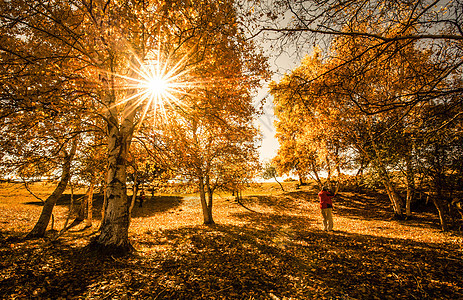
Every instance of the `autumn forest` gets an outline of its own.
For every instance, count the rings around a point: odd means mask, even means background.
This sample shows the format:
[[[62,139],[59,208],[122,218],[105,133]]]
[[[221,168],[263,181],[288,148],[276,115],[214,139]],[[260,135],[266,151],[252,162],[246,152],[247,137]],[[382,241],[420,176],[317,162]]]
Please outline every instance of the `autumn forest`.
[[[375,0],[291,0],[0,0],[0,299],[463,299],[463,35],[463,0]],[[263,136],[260,119],[265,113],[264,104],[273,107],[275,137],[280,145],[271,161],[261,159]],[[333,195],[334,231],[323,231],[321,210],[322,188]],[[289,57],[297,66],[287,70],[278,63],[281,57]]]

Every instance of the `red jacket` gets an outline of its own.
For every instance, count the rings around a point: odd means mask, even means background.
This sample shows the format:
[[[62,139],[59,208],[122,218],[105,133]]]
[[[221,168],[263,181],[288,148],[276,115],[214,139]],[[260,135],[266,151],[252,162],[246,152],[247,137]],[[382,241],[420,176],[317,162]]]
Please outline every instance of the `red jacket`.
[[[322,209],[331,207],[332,209],[332,199],[335,195],[332,194],[328,191],[320,191],[318,194],[320,201],[320,208],[322,208]]]

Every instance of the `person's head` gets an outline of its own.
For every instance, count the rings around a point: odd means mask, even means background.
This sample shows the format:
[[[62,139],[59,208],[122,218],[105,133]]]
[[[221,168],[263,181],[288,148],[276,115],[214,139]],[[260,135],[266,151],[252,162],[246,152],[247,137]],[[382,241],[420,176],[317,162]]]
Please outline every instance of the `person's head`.
[[[327,191],[327,189],[324,185],[322,188],[322,191]]]

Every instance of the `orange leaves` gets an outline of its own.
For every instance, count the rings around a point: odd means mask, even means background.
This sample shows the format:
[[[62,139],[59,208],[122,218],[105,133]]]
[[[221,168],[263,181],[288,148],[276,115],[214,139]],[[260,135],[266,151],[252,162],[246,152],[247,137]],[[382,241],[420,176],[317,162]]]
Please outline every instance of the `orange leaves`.
[[[300,67],[295,68],[290,74],[284,76],[280,83],[274,83],[270,86],[272,95],[274,96],[275,114],[278,119],[276,123],[277,135],[280,145],[276,160],[282,173],[287,173],[291,171],[295,171],[303,176],[312,172],[317,174],[322,166],[328,170],[336,166],[326,163],[329,157],[332,161],[340,162],[340,152],[336,149],[340,148],[342,142],[339,138],[339,131],[343,131],[343,127],[339,125],[339,111],[334,108],[335,100],[325,91],[329,78],[325,73],[330,66],[323,61],[320,49],[316,48],[313,54],[304,58]]]
[[[148,197],[142,208],[134,207],[130,237],[138,251],[135,255],[121,258],[96,256],[87,252],[85,247],[92,236],[92,231],[71,230],[62,235],[58,241],[24,240],[19,237],[25,231],[21,227],[34,222],[26,219],[36,211],[33,205],[22,203],[26,192],[11,185],[2,185],[0,191],[0,279],[0,295],[4,298],[25,298],[35,295],[40,298],[152,298],[156,296],[172,299],[361,299],[408,299],[412,298],[457,299],[463,295],[462,280],[461,237],[440,232],[429,222],[436,217],[427,213],[416,213],[416,219],[405,221],[390,221],[391,213],[384,210],[388,203],[384,196],[345,193],[335,204],[335,233],[326,233],[321,230],[321,218],[315,191],[306,186],[295,192],[293,182],[284,182],[287,193],[276,192],[278,184],[264,184],[248,189],[239,206],[228,193],[216,199],[216,225],[211,227],[200,225],[201,212],[197,195],[164,196]],[[55,220],[61,226],[66,216],[66,208],[58,205]],[[49,187],[40,184],[32,188],[48,193]]]

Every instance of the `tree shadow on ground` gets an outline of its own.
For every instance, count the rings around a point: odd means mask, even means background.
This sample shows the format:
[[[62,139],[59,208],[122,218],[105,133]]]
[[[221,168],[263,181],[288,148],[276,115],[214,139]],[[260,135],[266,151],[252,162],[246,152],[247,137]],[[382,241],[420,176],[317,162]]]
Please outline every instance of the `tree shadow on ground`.
[[[135,202],[132,212],[132,217],[136,218],[137,217],[147,217],[151,216],[171,210],[177,208],[182,205],[183,201],[183,197],[179,196],[154,196],[152,197],[150,196],[145,198],[144,202],[142,207],[140,207],[139,202]]]
[[[0,240],[0,298],[24,298],[131,299],[281,299],[285,298],[298,299],[463,299],[463,293],[463,262],[460,245],[453,243],[426,243],[397,238],[382,237],[339,231],[328,233],[306,226],[312,220],[301,215],[299,204],[314,194],[297,194],[283,195],[281,199],[262,197],[242,199],[249,205],[253,204],[268,209],[260,213],[247,210],[233,215],[245,225],[192,226],[168,230],[155,230],[135,235],[132,240],[139,253],[125,258],[99,257],[84,251],[81,245],[70,239],[63,239],[53,243],[43,243],[36,240],[12,243]],[[362,217],[363,210],[347,210],[350,216]],[[347,201],[338,205],[350,205]]]
[[[394,215],[388,196],[383,194],[370,192],[371,193],[339,193],[333,200],[334,205],[338,214],[348,217],[356,219],[381,220],[390,220]]]
[[[394,219],[394,213],[388,196],[384,193],[371,191],[365,193],[343,192],[338,194],[333,200],[334,209],[337,215],[344,216],[352,219],[388,221]],[[408,226],[417,227],[428,226],[434,228],[440,228],[440,224],[438,218],[437,213],[434,208],[421,209],[412,210],[412,217],[406,220],[396,220],[397,222],[405,224]],[[317,192],[310,191],[303,191],[287,192],[282,195],[289,197],[312,203],[319,203]],[[294,207],[296,202],[290,201]],[[270,202],[268,205],[272,205]]]
[[[137,248],[144,247],[145,251],[130,257],[117,259],[95,257],[64,242],[43,244],[39,243],[15,245],[15,249],[5,246],[0,247],[1,255],[5,258],[1,264],[0,298],[35,296],[39,298],[74,298],[201,299],[268,299],[273,297],[299,299],[455,299],[463,297],[462,275],[463,263],[454,244],[429,244],[400,239],[337,232],[333,234],[301,228],[288,232],[262,230],[247,226],[217,225],[212,227],[200,226],[184,227],[179,229],[154,232],[137,236],[134,241]]]
[[[360,193],[345,193],[341,193],[333,199],[335,209],[337,214],[354,219],[371,220],[380,220],[387,221],[395,218],[393,211],[392,206],[388,197],[385,193],[376,192]],[[397,222],[408,225],[406,226],[419,227],[428,226],[437,229],[441,227],[438,219],[437,212],[432,209],[412,209],[412,217],[405,220],[396,220]]]
[[[70,207],[71,203],[71,198],[73,198],[74,203],[74,207],[78,207],[80,205],[81,201],[85,196],[85,194],[73,194],[75,195],[67,194],[62,194],[56,203],[56,206],[63,206]],[[104,197],[103,194],[99,193],[93,195],[93,204],[94,208],[99,208],[101,209],[103,202]],[[30,201],[28,202],[23,203],[27,205],[43,206],[43,202],[39,201]]]
[[[140,207],[138,196],[134,204],[132,211],[132,217],[148,217],[179,207],[182,203],[182,196],[171,196],[157,195],[155,196],[146,196],[142,207]],[[94,194],[93,201],[93,218],[96,220],[101,220],[101,214],[104,198],[103,194]],[[71,201],[71,194],[64,194],[57,200],[56,206],[61,206],[70,207]],[[74,207],[73,211],[76,212],[79,208],[81,199],[83,199],[84,194],[74,194]],[[44,203],[37,201],[23,203],[27,205],[32,205],[43,206]]]
[[[243,197],[239,202],[246,207],[250,208],[252,211],[252,207],[270,208],[275,211],[286,212],[292,210],[298,210],[301,204],[301,202],[308,201],[310,194],[305,192],[294,192],[290,193],[284,193],[277,196],[259,195],[254,195]]]

